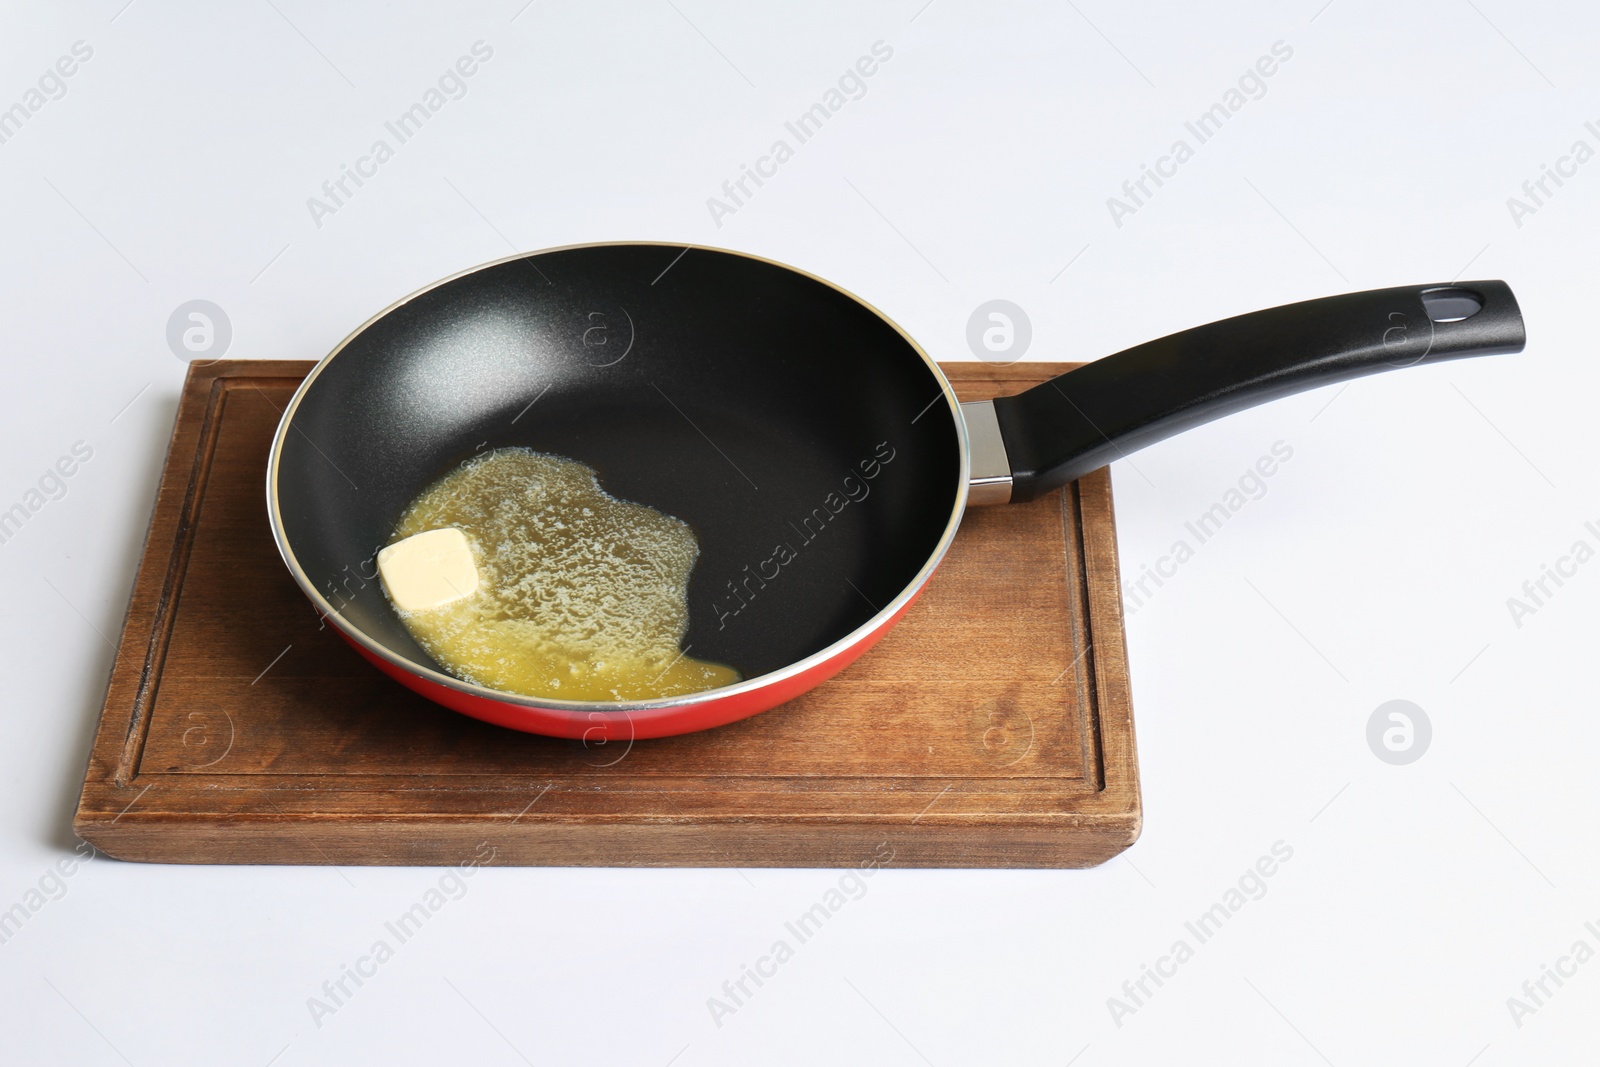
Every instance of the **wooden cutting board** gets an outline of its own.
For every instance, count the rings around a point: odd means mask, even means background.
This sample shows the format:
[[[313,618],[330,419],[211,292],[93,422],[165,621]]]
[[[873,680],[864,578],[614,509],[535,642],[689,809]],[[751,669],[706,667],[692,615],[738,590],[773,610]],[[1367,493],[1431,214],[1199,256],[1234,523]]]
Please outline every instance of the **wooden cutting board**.
[[[492,854],[496,864],[640,866],[852,866],[891,854],[893,865],[932,867],[1083,867],[1105,862],[1137,839],[1141,817],[1109,477],[1104,469],[1034,503],[971,510],[927,592],[877,648],[821,688],[773,711],[712,731],[658,740],[599,745],[527,735],[485,724],[435,706],[377,672],[322,623],[283,567],[269,534],[264,495],[266,453],[279,416],[311,361],[222,361],[190,368],[76,814],[76,833],[113,858],[152,862],[443,865]],[[1015,392],[1069,366],[960,364],[944,366],[964,400]]]

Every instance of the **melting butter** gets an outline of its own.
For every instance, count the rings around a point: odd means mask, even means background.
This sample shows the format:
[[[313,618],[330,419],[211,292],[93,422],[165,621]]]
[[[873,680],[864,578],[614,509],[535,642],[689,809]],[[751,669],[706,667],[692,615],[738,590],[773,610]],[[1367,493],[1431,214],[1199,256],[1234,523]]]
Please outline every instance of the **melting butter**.
[[[687,587],[699,546],[688,523],[646,506],[616,499],[603,492],[593,469],[575,461],[522,448],[502,448],[471,459],[426,489],[403,513],[391,543],[432,530],[453,526],[464,534],[476,563],[479,585],[473,593],[437,607],[397,612],[413,639],[451,673],[475,684],[523,695],[581,701],[652,699],[706,690],[738,682],[740,675],[729,667],[688,657],[680,646],[688,628]]]

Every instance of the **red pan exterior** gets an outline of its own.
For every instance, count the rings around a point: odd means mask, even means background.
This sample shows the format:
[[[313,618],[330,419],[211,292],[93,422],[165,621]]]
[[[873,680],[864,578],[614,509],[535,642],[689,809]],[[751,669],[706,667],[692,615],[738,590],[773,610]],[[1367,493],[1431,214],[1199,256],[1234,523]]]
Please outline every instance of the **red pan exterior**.
[[[649,709],[622,711],[577,711],[538,707],[489,698],[444,686],[380,657],[336,627],[336,631],[361,655],[398,682],[434,702],[474,718],[520,731],[579,740],[594,744],[665,737],[717,727],[758,714],[797,697],[834,676],[872,647],[905,613],[926,588],[925,580],[898,610],[825,659],[802,671],[729,696],[717,697],[714,689],[704,701]]]

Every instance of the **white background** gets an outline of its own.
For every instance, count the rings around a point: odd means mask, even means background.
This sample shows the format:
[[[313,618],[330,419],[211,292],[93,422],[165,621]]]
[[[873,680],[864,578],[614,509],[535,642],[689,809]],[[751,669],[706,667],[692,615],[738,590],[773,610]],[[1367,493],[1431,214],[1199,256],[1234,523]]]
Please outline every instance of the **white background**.
[[[69,820],[109,664],[138,553],[184,369],[164,339],[173,308],[205,297],[232,318],[231,357],[317,358],[377,308],[433,279],[512,251],[611,238],[698,242],[750,250],[832,278],[885,310],[941,359],[967,359],[966,319],[986,299],[1014,300],[1032,316],[1031,359],[1086,359],[1223,316],[1348,289],[1502,276],[1519,294],[1531,338],[1526,353],[1405,370],[1288,399],[1165,442],[1113,468],[1124,572],[1152,563],[1277,440],[1294,458],[1127,623],[1146,817],[1143,838],[1124,857],[1087,872],[884,871],[739,1012],[716,1026],[705,1003],[839,878],[818,870],[486,870],[341,1011],[315,1026],[305,1002],[439,878],[429,869],[164,867],[93,860],[0,949],[0,1025],[6,1062],[95,1064],[530,1063],[1331,1064],[1571,1064],[1594,1055],[1600,962],[1586,963],[1534,1013],[1514,1019],[1506,1001],[1600,924],[1595,643],[1600,563],[1585,566],[1519,627],[1506,603],[1600,519],[1595,453],[1594,285],[1600,162],[1589,163],[1518,226],[1506,203],[1600,119],[1594,7],[1492,1],[1175,4],[801,3],[784,10],[701,0],[410,5],[99,0],[7,10],[0,26],[0,108],[81,39],[94,55],[0,152],[0,507],[14,502],[80,438],[95,456],[0,552],[0,637],[11,687],[0,722],[0,909],[20,901],[71,845]],[[705,204],[878,39],[895,50],[868,87],[720,228]],[[479,39],[494,57],[351,201],[317,227],[305,203]],[[1145,207],[1115,226],[1105,203],[1280,39],[1294,57]],[[1213,941],[1119,1026],[1106,1004],[1280,839],[1294,855]],[[1391,698],[1422,706],[1435,736],[1420,761],[1391,767],[1367,748],[1367,717]]]

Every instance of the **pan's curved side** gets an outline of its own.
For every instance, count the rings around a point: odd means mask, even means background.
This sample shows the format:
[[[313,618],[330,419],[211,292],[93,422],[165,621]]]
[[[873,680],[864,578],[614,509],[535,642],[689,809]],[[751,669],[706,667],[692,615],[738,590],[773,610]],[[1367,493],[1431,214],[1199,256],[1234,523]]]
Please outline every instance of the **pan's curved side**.
[[[434,681],[378,655],[342,629],[338,631],[365,659],[406,687],[436,703],[479,720],[523,732],[579,740],[593,745],[673,736],[723,726],[767,711],[802,695],[838,674],[871,648],[895,625],[925,589],[925,581],[893,612],[824,657],[782,677],[765,676],[758,685],[702,693],[694,702],[617,711],[598,703],[576,711],[572,707],[512,702],[502,694],[483,696]]]

